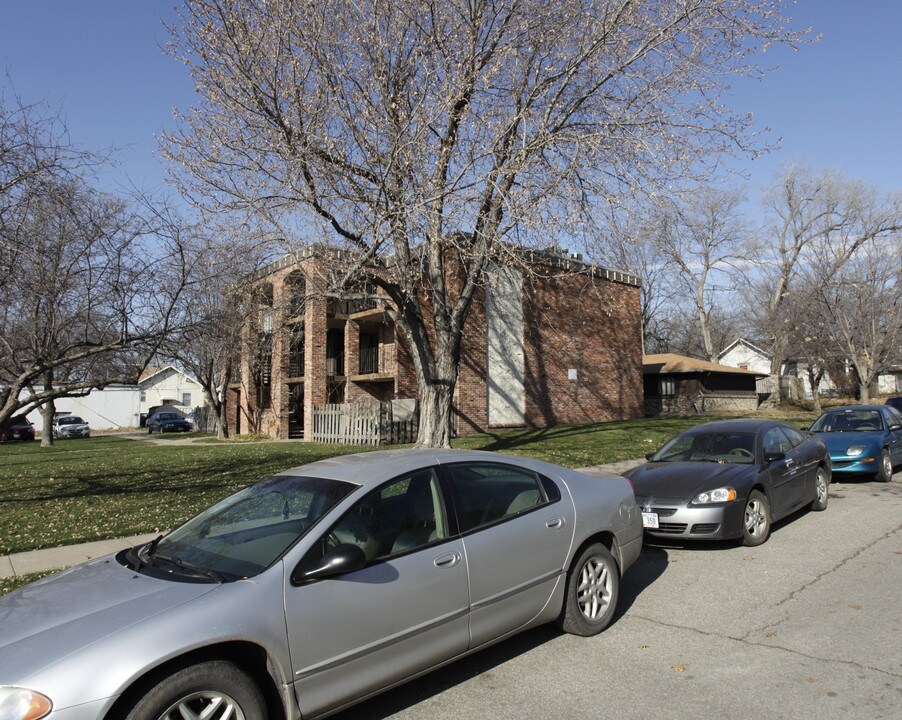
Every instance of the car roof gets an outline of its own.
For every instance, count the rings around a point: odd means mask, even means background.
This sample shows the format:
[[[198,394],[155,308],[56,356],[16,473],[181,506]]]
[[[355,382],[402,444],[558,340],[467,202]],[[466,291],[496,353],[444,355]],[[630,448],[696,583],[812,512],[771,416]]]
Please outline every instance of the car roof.
[[[553,466],[531,459],[482,451],[418,448],[377,451],[337,456],[282,471],[279,475],[300,475],[341,480],[363,486],[372,486],[407,472],[434,465],[468,461],[504,463],[546,472]]]
[[[886,406],[882,404],[870,404],[866,405],[850,405],[831,408],[825,410],[822,414],[826,414],[830,412],[845,411],[853,411],[870,410],[875,411],[886,408]]]
[[[735,419],[707,422],[698,425],[682,432],[686,434],[693,434],[705,432],[737,432],[756,433],[765,428],[776,426],[786,426],[785,422],[769,419],[760,419],[741,418]]]

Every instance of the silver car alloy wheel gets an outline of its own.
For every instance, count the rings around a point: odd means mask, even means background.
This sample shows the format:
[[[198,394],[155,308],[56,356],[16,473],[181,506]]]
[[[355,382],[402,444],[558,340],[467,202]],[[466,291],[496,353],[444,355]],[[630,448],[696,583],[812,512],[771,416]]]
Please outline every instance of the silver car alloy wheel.
[[[816,489],[817,501],[820,505],[824,505],[827,500],[828,489],[825,472],[821,469],[819,469],[816,476]]]
[[[613,582],[608,566],[599,557],[593,556],[586,561],[580,572],[579,584],[577,590],[577,601],[582,615],[590,621],[594,621],[601,617],[607,610],[611,602]]]
[[[883,472],[885,477],[891,479],[893,474],[893,468],[891,458],[888,452],[884,451],[881,458],[881,462],[883,463]]]
[[[760,537],[766,530],[767,523],[766,514],[764,510],[763,503],[758,499],[751,499],[748,503],[745,510],[745,524],[748,534],[755,538]]]
[[[174,703],[160,716],[159,720],[245,720],[245,716],[241,708],[234,699],[223,693],[212,691],[201,691],[187,696]]]

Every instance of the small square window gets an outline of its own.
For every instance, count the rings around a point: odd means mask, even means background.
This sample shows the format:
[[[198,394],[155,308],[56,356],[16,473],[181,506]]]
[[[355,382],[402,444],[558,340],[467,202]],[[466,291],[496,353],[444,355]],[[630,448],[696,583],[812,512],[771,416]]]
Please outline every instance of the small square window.
[[[182,405],[188,407],[192,407],[192,397],[191,393],[182,393]]]

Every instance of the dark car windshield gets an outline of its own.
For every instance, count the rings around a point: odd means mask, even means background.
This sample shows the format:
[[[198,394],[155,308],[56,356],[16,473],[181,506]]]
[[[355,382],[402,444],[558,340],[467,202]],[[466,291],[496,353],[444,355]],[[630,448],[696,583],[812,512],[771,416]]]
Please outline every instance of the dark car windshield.
[[[710,462],[752,464],[755,460],[755,433],[746,432],[709,431],[711,432],[700,432],[684,433],[673,438],[660,448],[650,460],[652,462]]]
[[[855,409],[851,410],[844,410],[828,411],[818,418],[810,429],[815,432],[859,432],[878,431],[883,429],[884,425],[879,411],[874,409]]]
[[[84,421],[79,417],[77,416],[66,416],[58,419],[58,425],[79,424],[83,424]]]
[[[326,513],[357,486],[349,483],[319,478],[288,476],[276,476],[245,489],[213,506],[142,551],[141,560],[150,566],[197,576],[225,580],[255,576],[274,563]]]
[[[173,420],[177,420],[182,419],[181,416],[177,415],[173,413],[163,413],[157,415],[156,418],[158,420],[166,420],[168,421]]]

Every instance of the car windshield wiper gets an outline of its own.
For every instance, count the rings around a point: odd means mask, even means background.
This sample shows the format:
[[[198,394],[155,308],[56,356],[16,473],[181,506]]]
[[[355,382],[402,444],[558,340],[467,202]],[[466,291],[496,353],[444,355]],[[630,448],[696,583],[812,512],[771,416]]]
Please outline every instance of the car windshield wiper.
[[[183,573],[199,577],[206,577],[218,583],[222,583],[226,582],[225,577],[216,571],[183,560],[177,557],[155,553],[150,556],[150,560],[154,565],[158,561],[168,562],[178,568]]]

